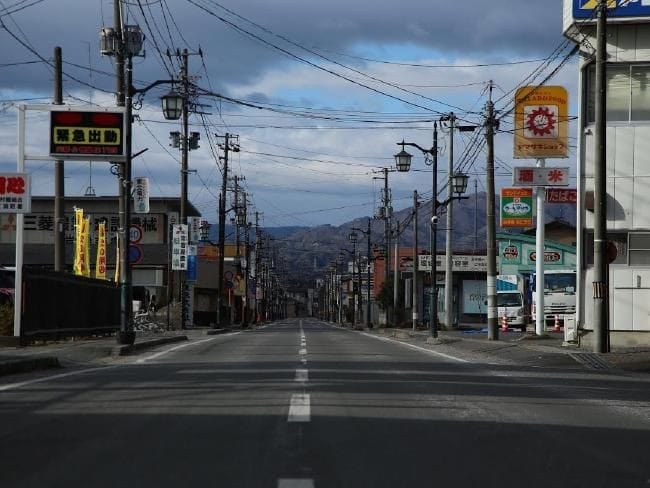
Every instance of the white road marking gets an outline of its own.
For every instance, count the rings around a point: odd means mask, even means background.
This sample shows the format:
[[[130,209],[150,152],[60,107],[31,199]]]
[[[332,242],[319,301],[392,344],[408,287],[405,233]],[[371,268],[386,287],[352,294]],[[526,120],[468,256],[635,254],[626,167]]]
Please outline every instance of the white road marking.
[[[120,367],[122,365],[115,365],[111,366],[101,367],[74,371],[25,381],[3,385],[0,386],[0,391],[7,391],[20,388],[22,387],[67,377],[75,376],[92,372],[103,371]]]
[[[363,335],[384,341],[391,342],[405,346],[416,350],[434,355],[450,360],[462,363],[468,363],[467,360],[435,351],[422,347],[400,341],[392,340],[388,338],[376,336],[372,334],[366,333],[362,333]]]
[[[301,357],[301,363],[303,364],[307,364],[307,360],[304,356],[302,359]]]
[[[300,382],[307,382],[308,380],[308,370],[306,369],[296,369],[295,381]]]
[[[313,479],[279,479],[278,482],[277,488],[313,488],[315,487]]]
[[[208,342],[213,341],[221,337],[230,336],[236,335],[242,332],[233,332],[235,333],[224,334],[206,339],[195,341],[190,342],[175,346],[165,350],[158,352],[147,357],[141,358],[135,361],[136,364],[142,364],[146,362],[160,357],[174,351],[195,345]]]
[[[299,354],[301,355],[305,355],[307,354],[307,350],[306,348],[302,348],[299,350]]]
[[[287,421],[290,422],[310,422],[310,394],[292,394],[290,402],[290,406]]]

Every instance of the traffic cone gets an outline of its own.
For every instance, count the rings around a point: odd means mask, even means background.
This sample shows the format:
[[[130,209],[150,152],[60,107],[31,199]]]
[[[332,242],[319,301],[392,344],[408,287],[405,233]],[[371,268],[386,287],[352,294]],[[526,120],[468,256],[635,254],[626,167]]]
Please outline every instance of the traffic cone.
[[[501,331],[506,332],[508,331],[508,323],[506,315],[504,314],[501,318]]]
[[[559,314],[556,314],[555,316],[554,327],[554,331],[557,332],[561,332]]]

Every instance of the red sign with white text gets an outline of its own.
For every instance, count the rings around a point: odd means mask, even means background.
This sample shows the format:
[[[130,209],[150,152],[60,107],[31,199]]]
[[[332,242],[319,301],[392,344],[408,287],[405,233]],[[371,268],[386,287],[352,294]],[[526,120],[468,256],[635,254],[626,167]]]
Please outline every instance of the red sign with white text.
[[[577,203],[577,189],[568,189],[550,188],[546,188],[546,203]]]
[[[8,213],[12,214],[21,213],[29,213],[31,210],[31,195],[30,178],[28,174],[24,173],[0,173],[0,213]]]

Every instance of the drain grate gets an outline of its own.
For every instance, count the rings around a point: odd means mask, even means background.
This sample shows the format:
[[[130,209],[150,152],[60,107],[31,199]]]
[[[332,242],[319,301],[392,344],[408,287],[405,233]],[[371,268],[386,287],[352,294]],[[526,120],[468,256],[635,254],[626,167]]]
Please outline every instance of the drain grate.
[[[569,355],[578,362],[591,369],[603,370],[607,370],[612,369],[612,366],[599,355],[595,353],[570,353]]]

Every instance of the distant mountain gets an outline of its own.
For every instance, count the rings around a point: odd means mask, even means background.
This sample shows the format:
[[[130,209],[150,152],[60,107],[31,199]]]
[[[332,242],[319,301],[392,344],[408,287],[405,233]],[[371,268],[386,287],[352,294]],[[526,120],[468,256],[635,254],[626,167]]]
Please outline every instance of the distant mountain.
[[[280,256],[284,258],[290,274],[289,280],[292,286],[303,288],[312,287],[315,278],[323,276],[331,262],[341,253],[347,261],[353,248],[349,236],[353,228],[367,230],[368,217],[356,219],[338,226],[324,225],[313,227],[266,227],[262,230],[271,236]],[[458,252],[485,252],[486,244],[486,195],[483,191],[476,196],[470,194],[467,199],[454,202],[453,234],[454,250]],[[546,221],[561,220],[575,227],[576,221],[576,209],[574,204],[548,204],[546,208]],[[422,248],[429,248],[429,225],[431,214],[431,201],[424,201],[419,205],[418,220],[418,245]],[[407,227],[400,233],[400,246],[412,246],[414,238],[412,219],[413,207],[394,212],[393,217],[393,227],[398,221]],[[371,249],[383,247],[384,239],[384,221],[370,218],[371,234]],[[446,216],[443,208],[438,208],[439,219],[437,239],[439,251],[444,249],[446,236]],[[367,236],[358,231],[357,249],[365,255],[367,246]],[[213,225],[210,230],[210,239],[216,242],[218,238],[218,225]],[[226,231],[227,241],[231,243],[235,227],[227,224]],[[499,226],[498,196],[495,208],[495,214],[497,221],[497,233],[502,230]]]

